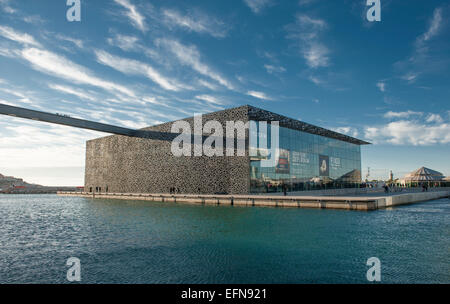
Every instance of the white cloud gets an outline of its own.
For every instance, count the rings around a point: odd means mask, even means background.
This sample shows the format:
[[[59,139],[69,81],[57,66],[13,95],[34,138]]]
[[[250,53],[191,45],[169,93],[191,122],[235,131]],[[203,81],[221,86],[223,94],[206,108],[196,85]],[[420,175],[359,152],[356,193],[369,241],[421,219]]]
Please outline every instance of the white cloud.
[[[209,95],[199,95],[194,98],[201,100],[211,103],[219,105],[224,105],[225,103],[221,100],[216,97]]]
[[[316,19],[309,17],[310,16],[299,14],[301,15],[297,15],[297,20],[301,26],[305,28],[309,28],[311,30],[307,33],[304,34],[308,35],[316,35],[316,33],[312,30],[324,29],[327,25],[325,21],[320,19]]]
[[[97,50],[95,52],[99,63],[103,64],[119,71],[126,74],[137,75],[142,75],[148,78],[156,83],[166,90],[174,91],[178,91],[183,87],[174,81],[166,78],[149,65],[135,60],[124,58],[118,56],[112,55],[104,51]]]
[[[0,35],[8,39],[19,43],[25,45],[40,47],[42,46],[32,37],[32,36],[25,33],[22,33],[18,32],[11,28],[6,26],[0,26]]]
[[[324,83],[324,81],[319,78],[315,76],[311,76],[313,75],[309,76],[309,80],[315,84],[318,85],[320,85]]]
[[[440,114],[428,113],[426,116],[421,112],[410,111],[398,112],[387,112],[383,117],[388,118],[400,119],[401,120],[391,122],[385,125],[373,126],[365,126],[365,138],[374,143],[385,143],[397,145],[413,145],[417,146],[441,144],[446,144],[450,143],[450,125],[449,120],[444,119]]]
[[[380,81],[380,83],[379,81],[376,85],[379,89],[381,92],[385,92],[386,88],[386,84],[385,83]]]
[[[118,34],[113,38],[108,38],[107,40],[110,45],[116,46],[123,50],[128,51],[135,49],[139,44],[138,45],[139,38],[135,36],[130,36]]]
[[[315,0],[299,0],[299,6],[305,6],[313,3],[317,1]]]
[[[21,56],[26,60],[31,63],[33,68],[38,71],[45,73],[71,81],[101,88],[107,91],[114,91],[133,97],[135,96],[134,92],[123,86],[112,82],[106,81],[97,77],[93,76],[89,70],[69,60],[64,57],[49,51],[32,48],[27,48],[21,51]]]
[[[84,148],[86,140],[95,138],[100,136],[104,136],[104,133],[77,129],[68,127],[53,125],[48,125],[38,122],[22,123],[17,124],[6,126],[0,123],[4,132],[0,138],[0,167],[41,167],[46,164],[53,167],[83,166],[85,153]]]
[[[148,57],[156,61],[161,61],[161,55],[156,51],[139,43],[139,38],[135,36],[131,36],[118,34],[111,38],[106,39],[110,45],[118,47],[124,51],[128,51],[142,53]]]
[[[214,91],[217,90],[217,86],[214,84],[212,84],[212,83],[202,79],[198,79],[198,84],[209,89]]]
[[[260,13],[263,9],[271,4],[271,0],[244,0],[245,4],[251,9],[253,13],[257,14]]]
[[[450,124],[446,123],[435,125],[429,125],[413,121],[403,121],[405,120],[388,123],[387,125],[375,127],[365,127],[365,137],[374,143],[387,143],[397,145],[411,145],[418,146],[440,144],[446,144],[450,143]]]
[[[424,114],[421,112],[417,112],[409,110],[408,111],[400,112],[396,112],[390,111],[384,114],[384,117],[387,118],[407,118],[411,116],[420,116]]]
[[[205,33],[210,35],[214,37],[221,38],[225,37],[227,33],[224,23],[218,20],[211,17],[204,13],[197,10],[193,11],[190,15],[182,15],[179,11],[171,9],[164,9],[162,12],[165,23],[170,27],[177,26],[188,30],[189,31],[200,33]]]
[[[14,14],[18,11],[16,9],[12,8],[9,4],[10,1],[8,0],[0,0],[0,5],[3,11],[9,14]]]
[[[34,24],[38,25],[47,22],[38,15],[33,15],[31,16],[27,16],[23,17],[23,21],[27,23]]]
[[[247,94],[248,95],[258,99],[265,100],[273,100],[265,94],[266,93],[255,91],[248,91]]]
[[[278,73],[282,73],[286,71],[286,69],[285,68],[281,66],[277,66],[266,64],[265,63],[264,67],[269,74]]]
[[[17,51],[12,49],[6,48],[4,48],[0,46],[0,56],[3,56],[9,58],[16,58],[17,56]]]
[[[233,86],[230,82],[207,65],[201,61],[201,56],[198,50],[195,46],[187,46],[180,43],[179,41],[166,39],[159,39],[156,43],[162,45],[177,58],[180,63],[184,65],[188,66],[199,73],[212,79],[216,81],[223,86],[231,90],[235,90]]]
[[[14,106],[18,106],[17,105],[16,103],[11,103],[13,102],[7,101],[5,100],[0,98],[0,103],[3,104]]]
[[[420,75],[418,73],[412,72],[408,72],[408,73],[404,75],[401,77],[402,79],[407,81],[409,83],[413,83],[418,79],[416,78]]]
[[[296,24],[287,26],[290,33],[289,32],[288,37],[297,41],[302,55],[306,61],[307,65],[312,68],[316,68],[329,66],[329,50],[319,39],[320,33],[328,27],[325,21],[321,19],[315,19],[303,14],[299,14],[296,18]]]
[[[147,27],[145,22],[145,18],[138,10],[135,5],[131,4],[129,0],[114,0],[116,3],[122,6],[127,10],[125,14],[130,20],[133,26],[142,31],[143,32],[147,31]]]
[[[339,128],[335,128],[334,131],[354,137],[357,137],[359,133],[358,130],[352,127],[337,127]]]
[[[79,39],[77,39],[63,35],[59,34],[57,34],[53,36],[55,38],[63,41],[67,41],[72,43],[79,48],[82,49],[84,45],[83,41]]]
[[[310,46],[303,51],[303,55],[306,60],[308,65],[313,68],[324,67],[328,66],[329,64],[329,58],[327,55],[329,52],[327,48],[323,45],[319,43],[311,43]]]
[[[400,78],[411,84],[415,83],[421,74],[425,73],[428,71],[435,69],[440,59],[431,60],[430,55],[430,41],[440,33],[444,21],[442,16],[443,12],[443,8],[436,8],[430,21],[427,30],[422,34],[417,37],[414,45],[414,49],[411,56],[407,59],[396,63],[395,65],[403,74]]]
[[[426,122],[431,123],[442,123],[444,121],[442,117],[438,114],[429,114],[426,120]]]
[[[85,100],[96,101],[96,98],[95,98],[91,95],[87,93],[82,90],[73,88],[72,87],[55,84],[51,84],[47,85],[52,89],[63,93],[73,95]]]
[[[13,14],[17,12],[17,10],[9,6],[4,6],[3,9],[6,13]]]
[[[423,41],[427,41],[436,36],[440,30],[443,19],[442,18],[442,8],[438,8],[434,10],[433,16],[431,20],[430,25],[427,31],[422,36],[418,38],[419,40],[423,39]]]
[[[0,91],[5,93],[11,96],[14,96],[16,99],[13,100],[16,102],[29,104],[36,105],[36,102],[31,98],[27,95],[31,95],[30,94],[21,92],[20,90],[16,88],[12,89],[4,88],[0,88]]]

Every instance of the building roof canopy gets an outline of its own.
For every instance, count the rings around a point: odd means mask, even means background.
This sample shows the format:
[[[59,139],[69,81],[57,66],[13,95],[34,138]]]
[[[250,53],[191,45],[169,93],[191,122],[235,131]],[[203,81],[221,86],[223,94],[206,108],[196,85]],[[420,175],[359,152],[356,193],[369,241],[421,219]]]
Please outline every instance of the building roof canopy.
[[[280,126],[288,128],[322,136],[339,140],[347,142],[358,145],[366,145],[371,143],[350,136],[333,131],[320,127],[291,118],[262,109],[247,105],[250,120],[263,121],[279,121]]]
[[[405,176],[404,180],[407,181],[440,181],[444,179],[444,177],[442,173],[425,167],[421,167]]]

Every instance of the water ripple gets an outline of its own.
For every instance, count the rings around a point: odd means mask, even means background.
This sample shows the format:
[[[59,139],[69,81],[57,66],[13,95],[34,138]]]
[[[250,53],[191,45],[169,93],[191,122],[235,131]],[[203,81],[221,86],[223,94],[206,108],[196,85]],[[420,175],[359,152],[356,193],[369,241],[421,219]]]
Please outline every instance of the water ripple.
[[[333,210],[256,208],[186,205],[164,203],[60,197],[53,195],[0,195],[0,283],[66,283],[66,259],[74,255],[82,261],[82,283],[366,283],[367,258],[374,256],[380,258],[382,265],[382,283],[450,283],[450,199],[445,199],[373,212],[354,212]]]

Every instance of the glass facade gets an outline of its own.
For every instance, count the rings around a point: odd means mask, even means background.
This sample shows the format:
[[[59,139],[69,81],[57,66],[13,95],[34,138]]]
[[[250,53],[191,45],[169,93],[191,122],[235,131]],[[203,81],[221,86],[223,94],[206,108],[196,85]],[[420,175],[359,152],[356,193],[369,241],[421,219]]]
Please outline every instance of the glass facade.
[[[284,187],[288,191],[299,191],[325,189],[358,187],[361,182],[361,159],[360,146],[352,143],[283,127],[279,127],[279,148],[275,150],[275,163],[271,166],[262,166],[262,160],[271,158],[271,129],[268,123],[265,133],[263,129],[265,125],[259,122],[251,122],[250,127],[250,169],[251,193],[282,192]]]

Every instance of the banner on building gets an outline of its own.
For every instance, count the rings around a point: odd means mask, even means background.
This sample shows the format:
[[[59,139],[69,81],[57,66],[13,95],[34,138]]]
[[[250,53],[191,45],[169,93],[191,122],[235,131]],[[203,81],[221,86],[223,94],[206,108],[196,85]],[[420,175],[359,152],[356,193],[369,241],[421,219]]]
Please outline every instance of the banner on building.
[[[285,173],[289,174],[290,172],[289,152],[289,150],[282,149],[278,149],[277,152],[278,155],[276,167],[276,173]]]
[[[329,177],[329,156],[319,155],[319,170],[320,176],[324,176]]]

